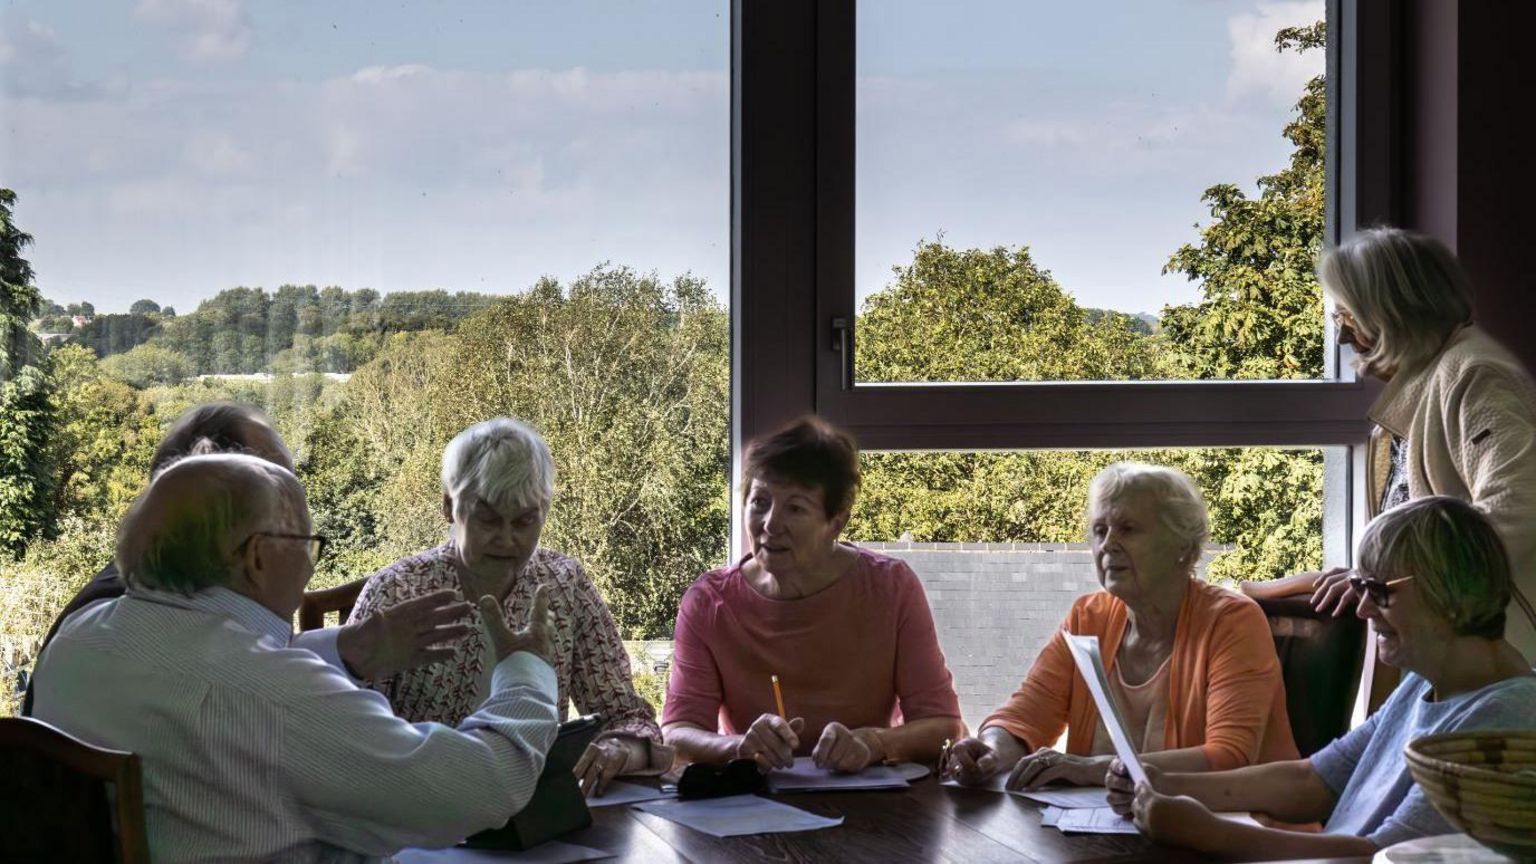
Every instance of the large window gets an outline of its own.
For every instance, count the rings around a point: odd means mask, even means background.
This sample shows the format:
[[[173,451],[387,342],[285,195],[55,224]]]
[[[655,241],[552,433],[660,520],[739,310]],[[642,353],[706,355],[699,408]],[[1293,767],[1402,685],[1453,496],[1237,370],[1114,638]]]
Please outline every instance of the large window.
[[[1189,379],[1317,379],[1325,376],[1324,305],[1311,271],[1323,240],[1327,113],[1323,2],[1217,3],[1188,0],[1154,4],[1108,0],[1067,4],[1026,4],[973,0],[948,4],[871,0],[857,4],[854,274],[855,383]]]
[[[1323,448],[1324,559],[1345,561],[1361,505],[1351,447],[1365,441],[1371,386],[1356,379],[1334,342],[1312,269],[1320,249],[1392,213],[1383,186],[1389,94],[1380,53],[1359,47],[1387,30],[1360,26],[1355,3],[1096,4],[880,4],[843,0],[779,7],[792,24],[737,22],[737,441],[771,427],[796,410],[813,410],[853,431],[870,451],[1075,450],[1086,448]],[[811,72],[774,57],[792,43],[817,59]]]

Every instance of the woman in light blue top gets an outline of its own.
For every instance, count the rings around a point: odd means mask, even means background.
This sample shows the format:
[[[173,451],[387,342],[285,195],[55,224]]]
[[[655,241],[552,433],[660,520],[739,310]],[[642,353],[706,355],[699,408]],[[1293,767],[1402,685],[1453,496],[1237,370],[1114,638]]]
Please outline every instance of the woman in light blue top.
[[[1494,527],[1479,510],[1457,498],[1434,496],[1414,500],[1382,513],[1368,528],[1360,546],[1353,587],[1360,598],[1356,613],[1371,622],[1379,659],[1408,673],[1385,705],[1367,721],[1309,758],[1204,774],[1161,774],[1149,768],[1150,783],[1134,787],[1118,761],[1107,778],[1112,805],[1155,841],[1233,858],[1264,859],[1366,856],[1400,841],[1454,831],[1410,777],[1403,754],[1408,742],[1429,734],[1478,729],[1532,728],[1536,710],[1536,674],[1503,635],[1511,580],[1509,559]],[[1212,815],[1216,811],[1254,811],[1287,823],[1326,822],[1322,834],[1292,832],[1228,822]]]

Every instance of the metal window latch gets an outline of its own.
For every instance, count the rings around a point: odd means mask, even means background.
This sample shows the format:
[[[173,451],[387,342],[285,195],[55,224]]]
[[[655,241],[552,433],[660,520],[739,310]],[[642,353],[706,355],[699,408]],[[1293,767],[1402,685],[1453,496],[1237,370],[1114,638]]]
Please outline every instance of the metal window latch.
[[[851,389],[853,375],[852,328],[847,317],[835,317],[831,320],[832,334],[832,341],[831,348],[840,354],[841,375],[840,373],[841,388],[846,391]]]

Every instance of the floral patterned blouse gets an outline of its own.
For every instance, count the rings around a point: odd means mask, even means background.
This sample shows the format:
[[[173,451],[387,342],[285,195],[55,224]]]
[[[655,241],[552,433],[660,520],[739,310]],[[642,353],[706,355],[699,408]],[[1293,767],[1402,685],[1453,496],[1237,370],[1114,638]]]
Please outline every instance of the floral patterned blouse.
[[[502,607],[509,626],[515,629],[526,626],[537,587],[547,586],[556,636],[556,651],[553,663],[558,683],[557,703],[565,720],[572,701],[580,713],[602,712],[609,719],[601,738],[627,734],[650,742],[651,767],[664,769],[670,766],[672,749],[663,745],[653,708],[634,690],[629,661],[613,618],[596,588],[575,558],[540,547],[515,581]],[[461,643],[453,658],[369,683],[388,698],[397,715],[412,722],[437,722],[455,727],[488,697],[495,660],[488,634],[473,610],[469,620],[478,631]],[[404,601],[442,589],[452,589],[464,599],[454,545],[447,543],[390,564],[368,579],[348,620],[354,623]]]

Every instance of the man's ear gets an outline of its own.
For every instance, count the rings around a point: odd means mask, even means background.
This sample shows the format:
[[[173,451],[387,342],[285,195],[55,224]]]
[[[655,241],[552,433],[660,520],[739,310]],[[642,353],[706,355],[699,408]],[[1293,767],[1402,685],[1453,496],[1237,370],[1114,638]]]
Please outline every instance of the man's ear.
[[[451,524],[454,520],[453,507],[453,498],[445,492],[442,498],[442,507],[445,520]]]
[[[266,572],[264,566],[264,559],[261,547],[263,538],[257,533],[245,544],[241,561],[242,575],[247,583],[257,589],[264,587]]]

